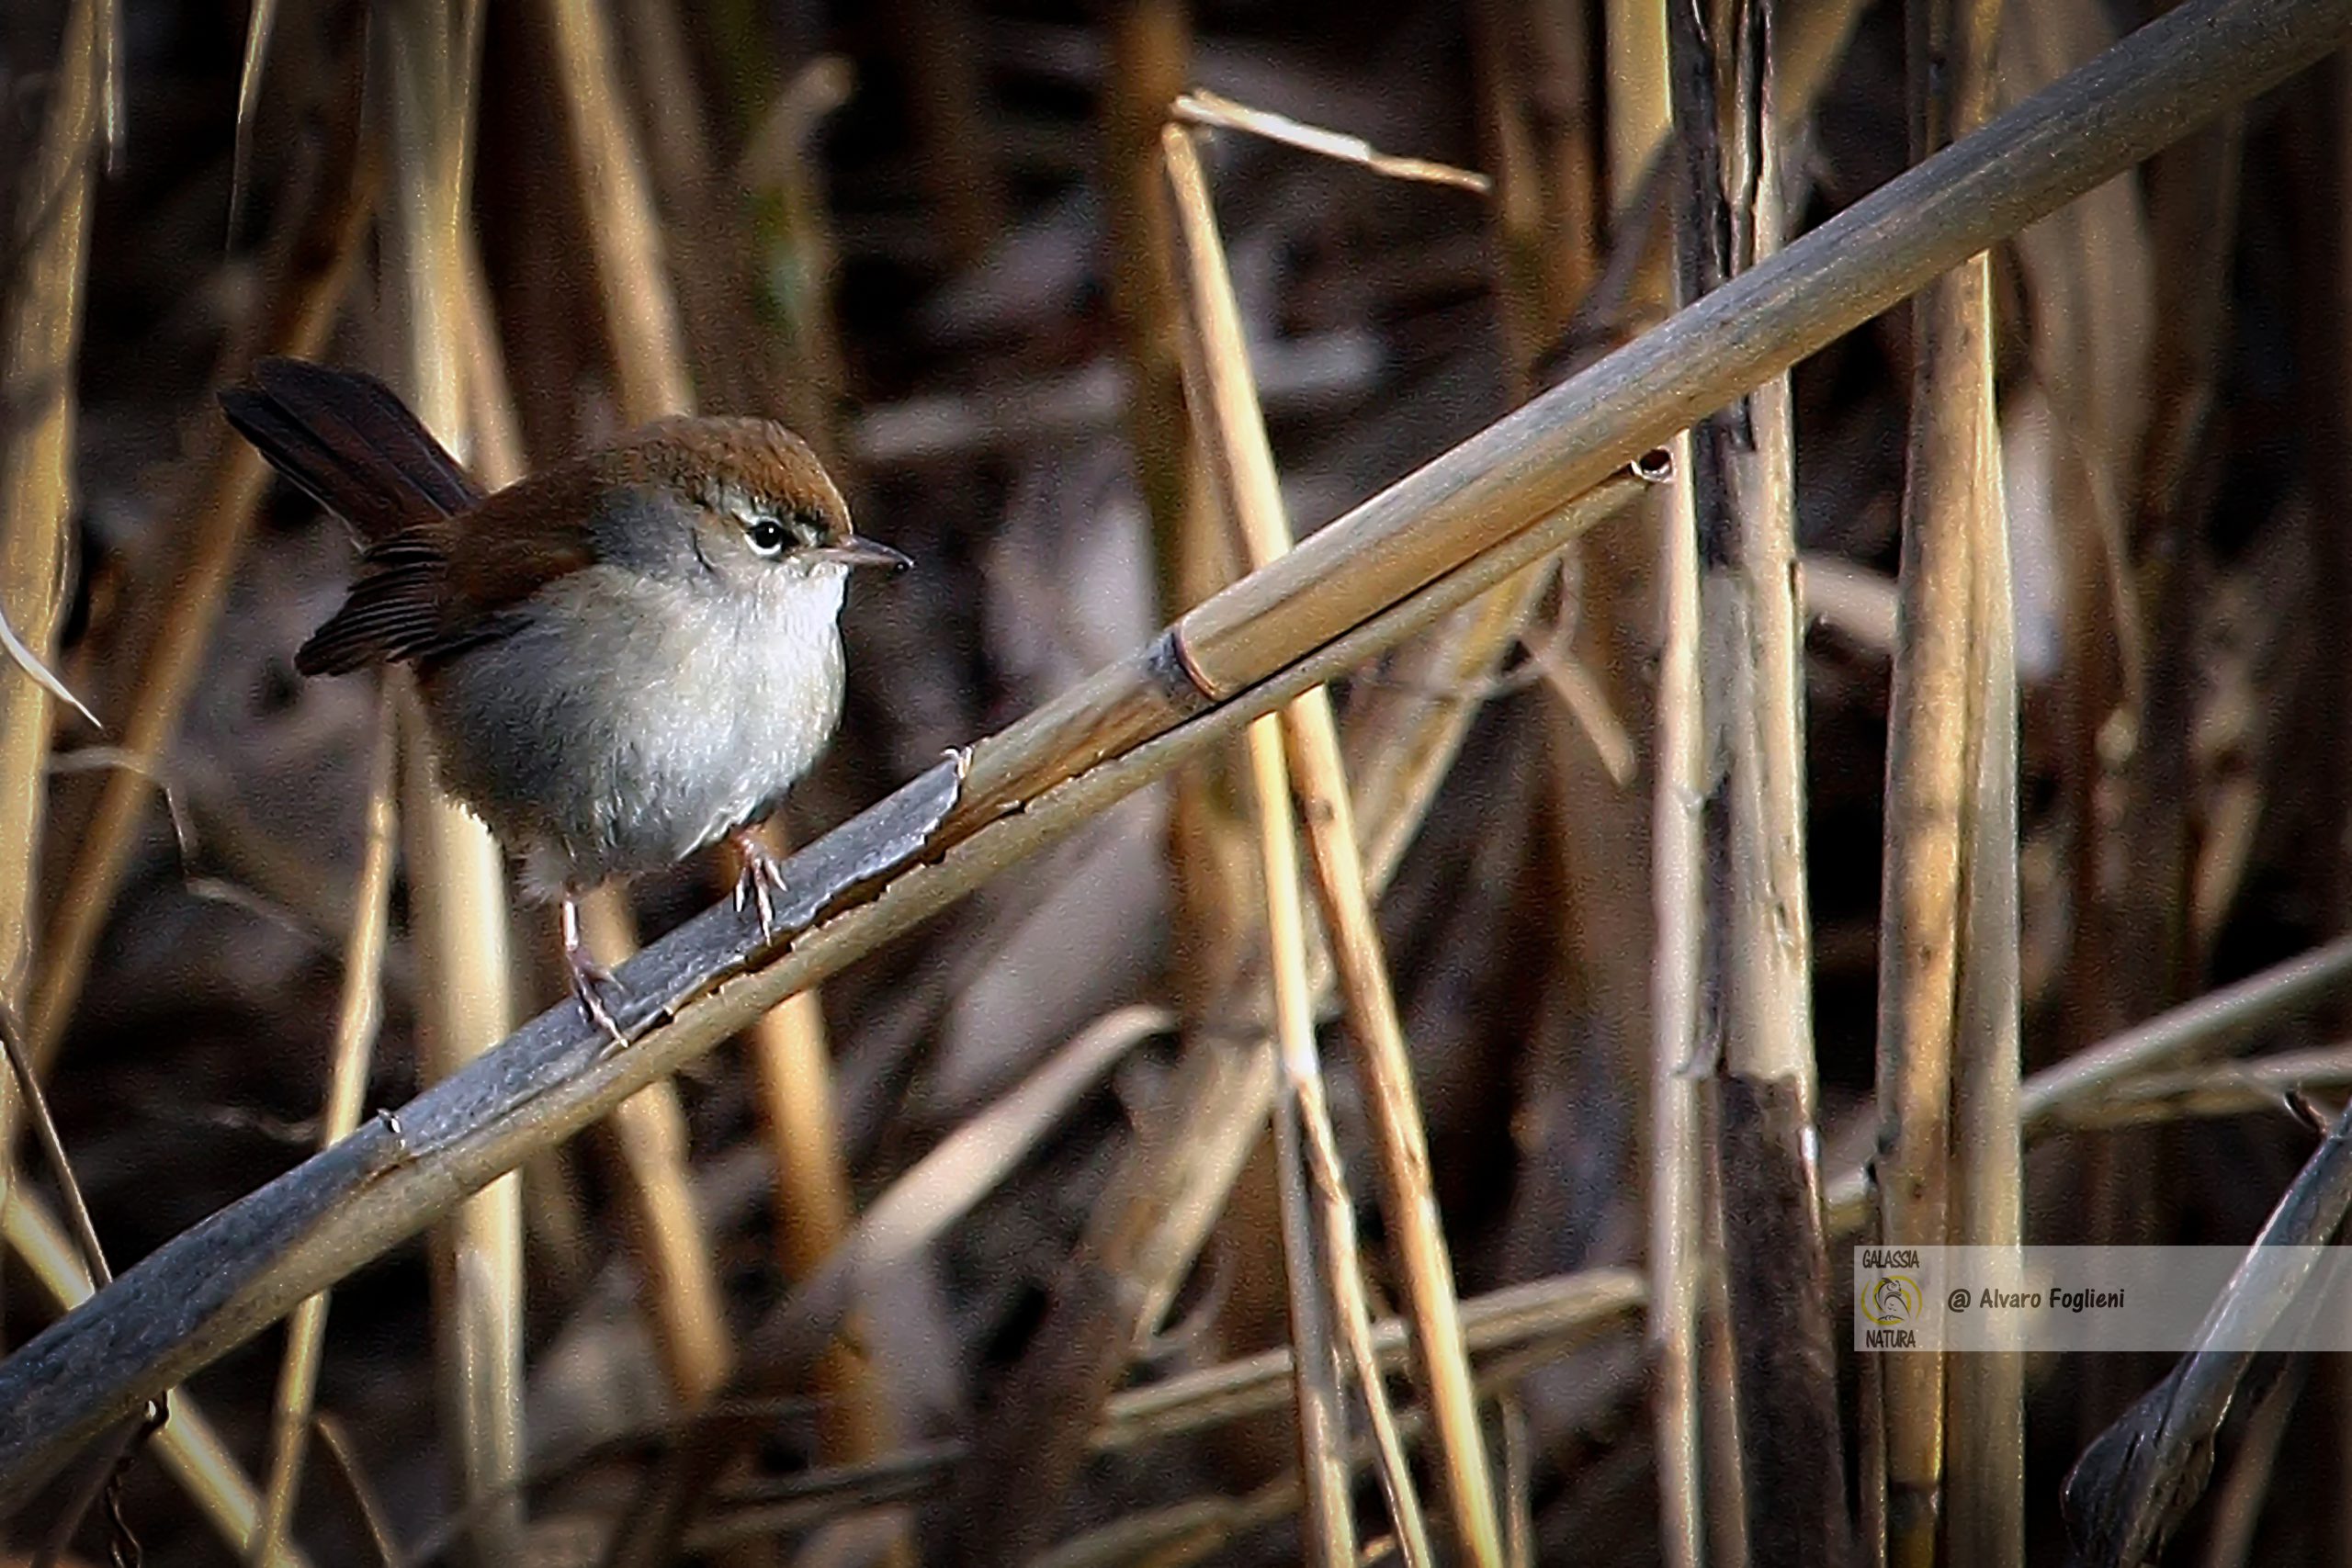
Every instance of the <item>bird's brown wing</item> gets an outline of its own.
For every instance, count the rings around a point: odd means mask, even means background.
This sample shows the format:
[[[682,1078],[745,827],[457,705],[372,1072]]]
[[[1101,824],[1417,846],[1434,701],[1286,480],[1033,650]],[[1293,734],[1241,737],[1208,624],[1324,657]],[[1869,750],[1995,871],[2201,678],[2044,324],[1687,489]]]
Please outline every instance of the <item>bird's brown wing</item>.
[[[379,663],[412,661],[426,664],[509,635],[527,623],[527,601],[549,581],[595,563],[593,539],[578,520],[587,515],[591,475],[585,463],[575,460],[496,494],[458,516],[420,524],[369,547],[345,604],[297,653],[297,668],[308,674],[341,673]]]
[[[290,359],[264,359],[247,382],[220,394],[225,414],[275,468],[356,529],[368,544],[345,604],[297,651],[296,667],[307,675],[344,673],[383,663],[434,660],[508,634],[522,624],[521,604],[549,580],[589,564],[594,557],[586,533],[575,525],[595,478],[583,463],[565,464],[526,487],[489,496],[388,387],[372,377]]]

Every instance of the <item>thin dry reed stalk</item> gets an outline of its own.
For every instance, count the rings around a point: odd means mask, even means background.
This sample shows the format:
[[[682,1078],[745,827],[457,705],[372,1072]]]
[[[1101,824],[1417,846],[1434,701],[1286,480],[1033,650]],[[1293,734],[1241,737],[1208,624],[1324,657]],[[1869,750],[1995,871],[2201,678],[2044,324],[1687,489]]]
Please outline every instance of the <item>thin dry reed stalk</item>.
[[[780,378],[769,372],[792,351],[775,352],[777,337],[797,342],[792,325],[779,334],[766,333],[754,314],[736,189],[716,178],[718,164],[707,117],[707,98],[697,81],[685,15],[667,0],[629,0],[616,8],[622,31],[621,69],[630,86],[676,291],[679,321],[707,402],[729,410],[779,412],[830,464],[835,450],[819,439],[811,400],[766,389]],[[786,385],[805,389],[808,381],[788,377]]]
[[[1305,1493],[1306,1560],[1328,1568],[1354,1568],[1358,1541],[1352,1517],[1348,1413],[1334,1325],[1336,1294],[1362,1283],[1336,1278],[1317,1243],[1318,1220],[1308,1165],[1307,1105],[1321,1097],[1311,997],[1306,977],[1305,919],[1298,892],[1299,863],[1277,721],[1263,717],[1248,729],[1268,912],[1268,933],[1274,998],[1277,1073],[1273,1110],[1274,1156],[1293,1359],[1293,1407]]]
[[[1967,915],[1959,995],[1952,1122],[1956,1150],[1948,1234],[1956,1245],[2014,1247],[2023,1242],[2020,923],[2018,874],[2018,724],[2012,581],[1999,468],[1988,465],[1992,502],[1977,513],[1970,694],[1975,736],[1965,781],[1971,795],[1963,859]],[[2024,1357],[2005,1350],[1960,1359],[1947,1375],[1947,1555],[1952,1562],[2014,1568],[2025,1562]]]
[[[1702,1197],[1704,1152],[1699,1096],[1702,844],[1699,806],[1705,795],[1705,764],[1698,658],[1702,635],[1696,530],[1690,484],[1676,485],[1662,505],[1658,577],[1661,637],[1657,682],[1651,884],[1655,901],[1648,1165],[1648,1343],[1653,1424],[1659,1474],[1662,1554],[1668,1568],[1696,1568],[1704,1559],[1705,1494],[1701,1460],[1702,1416],[1697,1360],[1706,1230]],[[1672,447],[1678,473],[1690,473],[1690,446],[1685,434]],[[1718,1487],[1730,1487],[1735,1477],[1716,1477]]]
[[[750,1032],[761,1126],[774,1169],[777,1258],[785,1278],[803,1281],[816,1275],[854,1230],[856,1212],[837,1107],[837,1091],[820,1005],[814,989],[797,993],[763,1016]],[[820,1451],[828,1459],[852,1462],[888,1453],[896,1442],[897,1421],[859,1335],[851,1334],[831,1348],[811,1378],[811,1389],[820,1402]],[[912,1531],[900,1529],[890,1550],[895,1562],[912,1562],[915,1551]]]
[[[1981,254],[1923,292],[1915,310],[1914,429],[1906,491],[1904,572],[1919,571],[1917,597],[1899,582],[1896,689],[1890,711],[1887,903],[1901,912],[1881,933],[1882,1021],[1891,977],[1899,976],[1904,1016],[1881,1070],[1894,1067],[1894,1125],[1903,1143],[1898,1201],[1883,1156],[1879,1177],[1889,1244],[2012,1245],[2021,1242],[2016,670],[2007,521],[1995,400],[1990,263]],[[2009,1352],[1960,1358],[1892,1357],[1886,1377],[1890,1560],[1926,1564],[1940,1551],[1951,1562],[2010,1568],[2025,1560],[2021,1359]],[[1991,111],[2000,0],[1913,0],[1908,28],[1915,157],[1924,157],[1984,123]],[[1895,769],[1899,732],[1918,774],[1906,789]],[[1905,652],[1919,661],[1915,688],[1903,687]],[[1899,858],[1898,831],[1920,830]],[[1917,1385],[1897,1379],[1921,1367]],[[1894,1229],[1898,1213],[1916,1235]]]
[[[365,833],[360,872],[352,897],[352,920],[343,953],[343,983],[334,1035],[329,1081],[320,1119],[320,1145],[330,1146],[356,1129],[361,1118],[373,1047],[382,1015],[382,971],[389,933],[396,837],[396,711],[388,691],[379,696],[376,748],[365,812]],[[277,1383],[272,1405],[267,1489],[262,1521],[243,1553],[245,1562],[256,1564],[270,1562],[284,1540],[299,1496],[331,1296],[323,1291],[300,1303],[288,1321]]]
[[[1183,330],[1175,272],[1176,247],[1162,175],[1160,133],[1171,106],[1187,86],[1193,44],[1187,6],[1181,0],[1126,0],[1113,17],[1101,130],[1112,302],[1129,372],[1125,426],[1139,490],[1150,519],[1158,603],[1164,619],[1178,616],[1230,581],[1237,564],[1185,413],[1181,346]],[[1165,857],[1172,901],[1165,972],[1169,993],[1192,1030],[1223,1027],[1228,1021],[1220,1010],[1258,948],[1257,909],[1261,908],[1238,754],[1227,748],[1190,761],[1170,783]],[[1182,1275],[1175,1270],[1147,1287],[1146,1320],[1156,1324]]]
[[[593,0],[543,0],[543,19],[582,194],[597,281],[611,340],[620,407],[630,423],[693,410],[695,401],[673,297],[664,266],[661,228],[614,61],[605,6]]]
[[[1359,853],[1355,822],[1328,691],[1317,689],[1281,710],[1280,733],[1290,759],[1282,784],[1295,786],[1312,852],[1318,907],[1345,1009],[1351,1043],[1370,1116],[1382,1185],[1382,1206],[1395,1242],[1420,1357],[1419,1376],[1433,1414],[1459,1543],[1468,1562],[1490,1565],[1501,1560],[1499,1525],[1459,1325],[1451,1261],[1430,1183],[1426,1134]],[[1189,345],[1197,360],[1195,415],[1252,569],[1265,566],[1291,548],[1292,534],[1247,355],[1241,321],[1193,133],[1171,124],[1161,140],[1188,266]],[[1270,783],[1252,739],[1253,773],[1261,793]]]
[[[1668,77],[1668,0],[1604,0],[1600,30],[1606,83],[1605,167],[1609,209],[1621,218],[1635,207],[1649,164],[1664,144],[1672,116]]]
[[[2020,1086],[2017,1121],[2028,1142],[2070,1126],[2098,1124],[2103,1107],[2143,1104],[2151,1084],[2162,1091],[2181,1064],[2218,1051],[2352,987],[2352,936],[2336,941],[2152,1018],[2040,1072]],[[1866,1206],[1865,1172],[1857,1167],[1830,1184],[1827,1204],[1832,1230],[1847,1235],[1862,1227]]]
[[[1105,83],[1102,129],[1111,303],[1122,336],[1130,376],[1125,421],[1139,490],[1152,521],[1162,614],[1170,619],[1197,602],[1197,572],[1187,566],[1183,545],[1197,499],[1193,492],[1193,461],[1183,399],[1180,349],[1182,325],[1170,262],[1176,253],[1161,185],[1160,132],[1170,106],[1185,87],[1192,57],[1188,9],[1182,0],[1125,0],[1110,20],[1111,70]]]
[[[2117,1085],[2088,1103],[2064,1103],[2051,1108],[2043,1122],[2079,1132],[2164,1121],[2237,1116],[2274,1111],[2296,1096],[2352,1087],[2352,1047],[2337,1045],[2314,1050],[2280,1052],[2255,1059],[2147,1074]]]
[[[828,54],[810,60],[784,85],[741,158],[738,174],[754,192],[752,243],[781,330],[770,356],[790,421],[830,465],[842,449],[835,425],[844,395],[843,356],[831,307],[838,260],[821,175],[809,146],[823,119],[846,103],[854,88],[854,73],[845,58]]]
[[[103,7],[97,0],[75,0],[67,12],[38,145],[15,195],[16,222],[0,302],[0,617],[43,664],[52,663],[69,562],[75,357],[83,317],[92,182],[97,149]],[[37,857],[45,798],[51,722],[51,695],[11,665],[0,671],[0,988],[20,998],[33,950]],[[0,1202],[6,1198],[17,1105],[13,1082],[0,1082]]]
[[[1970,682],[1976,619],[1972,614],[1983,513],[1998,507],[1997,433],[1992,402],[1988,261],[1981,254],[1921,292],[1912,307],[1916,346],[1888,727],[1883,881],[1878,955],[1879,1236],[1887,1246],[1941,1246],[1947,1242],[1956,1129],[1951,1125],[1955,1040],[1967,910],[1962,893],[1963,818],[1971,808],[1968,758],[1983,747],[1971,721],[1984,716]],[[1879,1371],[1884,1403],[1887,1560],[1902,1568],[1926,1568],[1940,1551],[1946,1434],[1944,1356],[1932,1351],[1891,1359]],[[1914,0],[1909,11],[1912,156],[1922,158],[1984,120],[1990,104],[1992,29],[1999,7],[1969,0]]]
[[[380,17],[390,75],[389,222],[410,406],[457,451],[465,451],[467,274],[463,251],[474,85],[481,38],[481,0],[401,0]],[[466,1202],[436,1235],[431,1256],[443,1392],[472,1560],[484,1564],[518,1562],[525,1547],[522,1478],[522,1233],[519,1180],[509,1173]],[[404,795],[412,930],[419,974],[419,1055],[428,1082],[458,1074],[513,1027],[507,893],[500,853],[483,826],[440,791],[413,684],[396,680],[403,708]]]
[[[673,1084],[665,1080],[650,1085],[617,1109],[606,1126],[615,1157],[617,1195],[628,1218],[628,1238],[639,1278],[648,1330],[668,1389],[681,1412],[693,1409],[726,1382],[734,1357],[712,1245],[694,1192],[685,1118]],[[633,920],[619,890],[607,887],[582,903],[583,931],[592,948],[607,956],[628,953],[636,948]]]
[[[118,745],[124,763],[106,773],[95,805],[77,833],[42,935],[40,962],[30,1004],[33,1053],[44,1068],[53,1060],[117,893],[134,838],[148,816],[157,775],[195,686],[205,650],[271,474],[258,453],[214,415],[207,418],[203,465],[175,514],[157,525],[168,553],[161,570],[137,584],[119,623],[138,637]],[[378,162],[360,128],[361,81],[355,45],[352,78],[334,113],[330,142],[272,260],[263,305],[219,371],[222,384],[239,378],[254,358],[266,355],[316,357],[339,314],[374,211]]]
[[[248,10],[244,46],[239,77],[232,151],[231,187],[226,228],[232,244],[241,217],[250,165],[252,127],[260,103],[260,89],[277,17],[277,0],[255,0]]]
[[[1699,1376],[1701,1312],[1719,1297],[1700,1289],[1707,1236],[1700,1085],[1704,1065],[1699,1032],[1702,864],[1699,811],[1708,773],[1699,676],[1700,604],[1690,443],[1684,434],[1671,447],[1679,483],[1647,503],[1658,527],[1655,603],[1658,661],[1652,711],[1650,1059],[1647,1159],[1648,1343],[1653,1435],[1658,1470],[1661,1552],[1668,1568],[1697,1568],[1703,1560],[1711,1481],[1717,1518],[1744,1518],[1738,1472],[1705,1474],[1702,1441],[1707,1416],[1720,1433],[1736,1428],[1731,1382]],[[1603,31],[1610,65],[1607,131],[1609,203],[1623,255],[1637,249],[1628,234],[1666,203],[1644,203],[1649,171],[1666,164],[1671,113],[1664,0],[1611,0]],[[1636,283],[1627,309],[1639,314],[1666,302],[1672,290],[1668,247],[1639,246],[1657,254],[1655,274]]]

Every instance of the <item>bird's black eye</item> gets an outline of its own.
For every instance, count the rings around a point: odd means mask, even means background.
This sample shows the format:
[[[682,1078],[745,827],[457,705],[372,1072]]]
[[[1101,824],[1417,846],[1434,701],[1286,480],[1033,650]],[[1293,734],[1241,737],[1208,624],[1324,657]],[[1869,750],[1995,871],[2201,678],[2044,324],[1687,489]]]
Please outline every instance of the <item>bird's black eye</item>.
[[[746,538],[755,552],[764,558],[781,555],[792,537],[784,523],[775,516],[762,515],[752,518],[745,525]]]

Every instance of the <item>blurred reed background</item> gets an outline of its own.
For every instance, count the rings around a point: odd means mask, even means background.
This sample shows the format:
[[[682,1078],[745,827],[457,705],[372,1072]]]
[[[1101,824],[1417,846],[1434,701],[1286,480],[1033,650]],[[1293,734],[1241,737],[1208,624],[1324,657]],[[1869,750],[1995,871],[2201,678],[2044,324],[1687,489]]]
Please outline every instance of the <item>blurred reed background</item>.
[[[2249,1242],[2290,1192],[2335,1191],[2352,1065],[2352,69],[2330,62],[2202,127],[1676,439],[1676,478],[1330,691],[1310,693],[775,1012],[197,1375],[69,1551],[208,1562],[1863,1563],[2351,1560],[2352,1387],[2337,1359],[2238,1371],[2196,1407],[2138,1405],[2165,1359],[1859,1358],[1844,1349],[1853,1239]],[[347,581],[347,538],[224,430],[211,395],[259,354],[314,355],[383,374],[491,483],[683,410],[780,417],[829,459],[860,524],[920,570],[853,596],[844,730],[777,830],[798,843],[1147,642],[1165,621],[2168,9],[2145,0],[1378,0],[1352,6],[408,0],[12,0],[0,13],[6,329],[0,340],[0,613],[104,728],[0,667],[0,975],[117,1269],[475,1055],[563,994],[550,918],[515,909],[487,838],[436,795],[398,682],[300,681],[290,659]],[[0,1085],[0,1346],[17,1347],[91,1290],[11,1084]],[[861,1223],[895,1246],[811,1370],[751,1331]],[[600,899],[591,929],[611,957],[720,896],[733,868],[696,863]],[[106,1478],[93,1461],[12,1508],[0,1562],[32,1554]]]

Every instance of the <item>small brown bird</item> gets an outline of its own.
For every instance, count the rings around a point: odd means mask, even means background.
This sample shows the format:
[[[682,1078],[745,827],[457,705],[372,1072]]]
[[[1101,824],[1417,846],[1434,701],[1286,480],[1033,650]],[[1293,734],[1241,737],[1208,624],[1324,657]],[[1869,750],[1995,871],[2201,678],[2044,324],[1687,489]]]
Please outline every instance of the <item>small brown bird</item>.
[[[366,548],[346,602],[297,652],[297,669],[314,676],[403,662],[414,667],[444,784],[520,861],[526,897],[559,900],[573,990],[587,1015],[617,1039],[620,1034],[596,987],[611,979],[581,941],[576,899],[605,880],[666,866],[724,836],[739,844],[745,866],[737,899],[753,903],[766,931],[779,868],[752,832],[821,752],[840,717],[845,672],[837,620],[852,568],[911,564],[900,552],[854,535],[844,501],[807,446],[778,424],[752,418],[671,418],[488,495],[390,389],[373,377],[274,358],[220,397],[229,421],[275,468],[359,532]]]

